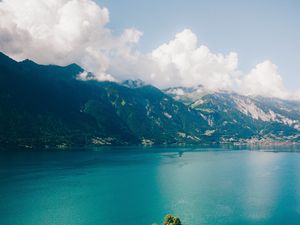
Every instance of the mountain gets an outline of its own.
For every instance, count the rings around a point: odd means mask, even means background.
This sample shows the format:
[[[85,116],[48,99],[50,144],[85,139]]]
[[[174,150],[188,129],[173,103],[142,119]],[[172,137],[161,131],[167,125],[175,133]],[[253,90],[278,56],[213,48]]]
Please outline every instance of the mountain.
[[[195,87],[175,87],[162,90],[138,80],[126,80],[121,83],[107,82],[98,82],[93,80],[83,81],[79,75],[85,71],[75,63],[64,67],[53,65],[40,65],[28,60],[17,62],[0,52],[0,148],[55,148],[78,147],[108,145],[136,145],[143,144],[170,145],[234,143],[271,143],[278,142],[283,143],[300,142],[300,106],[299,102],[281,100],[256,96],[245,96],[230,92],[222,91],[211,91],[200,85]]]
[[[83,81],[76,78],[84,70],[75,64],[64,67],[52,65],[40,65],[28,60],[17,62],[0,53],[0,147],[24,147],[31,148],[38,147],[42,148],[47,147],[75,147],[104,145],[149,144],[192,144],[204,142],[203,136],[208,124],[203,118],[198,116],[197,110],[192,110],[155,87],[137,82],[126,82],[122,84],[110,82]]]
[[[197,111],[199,115],[206,120],[211,128],[207,135],[213,136],[221,142],[228,143],[228,142],[249,143],[290,142],[299,142],[300,138],[300,103],[295,101],[290,101],[258,96],[244,96],[236,93],[223,91],[217,91],[213,92],[206,89],[202,86],[198,86],[192,88],[178,87],[166,89],[164,92],[174,98],[175,100],[183,102],[189,108]]]

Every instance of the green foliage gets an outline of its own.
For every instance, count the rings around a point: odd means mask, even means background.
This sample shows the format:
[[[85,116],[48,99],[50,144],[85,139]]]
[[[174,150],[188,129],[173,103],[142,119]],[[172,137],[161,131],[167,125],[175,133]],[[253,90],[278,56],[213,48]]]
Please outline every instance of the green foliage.
[[[168,214],[167,216],[166,214],[164,221],[164,225],[181,225],[181,222],[179,218],[178,217],[174,217],[173,215]]]
[[[179,218],[174,216],[170,214],[167,214],[164,219],[164,220],[163,224],[166,225],[182,225],[182,224]],[[155,223],[153,224],[151,225],[159,225]]]

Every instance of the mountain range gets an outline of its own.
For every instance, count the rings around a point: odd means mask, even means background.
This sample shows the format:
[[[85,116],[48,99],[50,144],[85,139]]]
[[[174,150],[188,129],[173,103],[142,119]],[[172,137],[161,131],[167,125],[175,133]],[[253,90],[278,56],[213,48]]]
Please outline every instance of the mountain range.
[[[138,80],[127,80],[119,83],[113,82],[101,82],[93,80],[82,81],[78,75],[85,71],[75,63],[64,67],[53,65],[41,65],[29,60],[18,62],[0,52],[0,147],[5,149],[10,147],[31,148],[60,148],[111,145],[194,145],[232,143],[236,144],[255,143],[300,143],[300,103],[296,101],[291,101],[259,96],[245,96],[237,93],[225,91],[211,91],[200,85],[193,87],[174,87],[162,90]]]

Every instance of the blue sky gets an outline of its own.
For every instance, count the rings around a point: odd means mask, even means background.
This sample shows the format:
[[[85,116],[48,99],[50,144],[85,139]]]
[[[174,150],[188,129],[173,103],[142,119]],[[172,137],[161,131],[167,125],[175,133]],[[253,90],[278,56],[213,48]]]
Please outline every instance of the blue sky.
[[[166,42],[173,39],[174,35],[185,28],[189,28],[198,36],[200,43],[209,47],[212,52],[218,52],[226,54],[231,51],[237,52],[239,56],[239,67],[243,72],[248,72],[258,63],[264,60],[269,59],[278,66],[279,72],[288,88],[295,89],[300,87],[300,65],[299,61],[300,57],[300,1],[292,0],[281,1],[277,0],[258,0],[244,1],[232,0],[222,1],[212,0],[208,1],[190,0],[181,1],[177,0],[166,0],[162,1],[156,0],[149,1],[131,0],[122,1],[112,0],[97,0],[100,6],[104,6],[108,8],[110,13],[110,23],[107,25],[117,34],[121,33],[125,28],[134,27],[142,31],[143,35],[138,45],[139,50],[146,53]]]

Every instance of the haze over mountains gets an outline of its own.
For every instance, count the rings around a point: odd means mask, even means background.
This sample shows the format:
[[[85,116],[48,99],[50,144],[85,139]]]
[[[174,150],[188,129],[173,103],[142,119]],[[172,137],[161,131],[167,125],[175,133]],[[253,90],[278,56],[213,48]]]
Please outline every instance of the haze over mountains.
[[[202,86],[188,87],[177,87],[161,90],[153,86],[144,84],[141,80],[127,80],[122,83],[108,82],[100,82],[92,80],[82,81],[79,76],[85,71],[75,63],[65,67],[50,65],[40,65],[28,60],[17,62],[0,53],[0,147],[32,147],[73,147],[111,145],[150,144],[162,145],[167,144],[181,145],[186,144],[251,143],[291,143],[300,141],[300,102],[255,96],[246,96],[226,91],[211,91]]]

